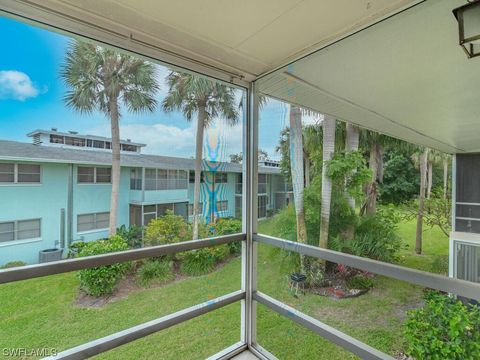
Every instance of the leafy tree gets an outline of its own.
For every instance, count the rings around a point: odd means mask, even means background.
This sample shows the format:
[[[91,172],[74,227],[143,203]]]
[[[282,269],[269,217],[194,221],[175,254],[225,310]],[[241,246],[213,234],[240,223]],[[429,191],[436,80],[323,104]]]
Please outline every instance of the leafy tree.
[[[346,123],[345,145],[345,150],[346,152],[353,151],[358,151],[359,147],[360,135],[360,128],[350,123]],[[350,195],[348,200],[350,205],[354,210],[356,205],[355,197],[351,196]]]
[[[419,193],[419,173],[414,164],[408,152],[400,151],[396,149],[389,149],[385,155],[386,160],[385,164],[383,182],[379,186],[379,198],[382,203],[387,204],[394,204],[396,205],[410,201],[415,195]]]
[[[197,117],[195,173],[193,211],[193,239],[198,239],[199,231],[199,220],[200,186],[203,152],[203,145],[204,131],[216,117],[222,117],[230,125],[236,125],[239,119],[235,97],[234,89],[221,83],[209,79],[205,77],[186,73],[182,73],[173,71],[168,75],[167,80],[169,88],[168,94],[163,101],[163,108],[165,112],[181,111],[188,122],[192,120],[195,113]]]
[[[120,109],[122,104],[130,112],[153,112],[157,103],[154,96],[159,87],[156,80],[154,65],[150,63],[120,52],[107,48],[103,48],[93,44],[81,41],[73,41],[66,54],[65,63],[60,74],[69,89],[64,99],[68,106],[82,113],[91,113],[96,110],[105,114],[110,120],[112,144],[112,165],[111,176],[112,188],[109,227],[109,231],[111,235],[115,234],[117,222],[118,200],[120,184],[120,138],[119,121],[121,117]]]
[[[236,154],[231,154],[229,155],[230,159],[230,162],[233,163],[241,164],[243,161],[243,153],[241,152]],[[269,156],[267,151],[260,149],[258,149],[258,158],[259,160],[264,159],[269,159]]]

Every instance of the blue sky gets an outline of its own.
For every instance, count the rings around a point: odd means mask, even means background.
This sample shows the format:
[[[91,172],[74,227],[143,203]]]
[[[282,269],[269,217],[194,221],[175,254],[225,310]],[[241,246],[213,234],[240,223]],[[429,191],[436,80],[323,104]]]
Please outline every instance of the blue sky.
[[[88,116],[82,115],[66,107],[63,101],[63,97],[67,90],[59,76],[65,53],[71,38],[0,16],[0,30],[2,34],[2,56],[0,56],[0,139],[30,142],[26,134],[35,129],[49,129],[54,127],[61,131],[75,130],[81,133],[109,136],[109,121],[103,114],[97,113]],[[164,155],[189,157],[194,155],[195,124],[188,123],[180,113],[165,113],[159,108],[152,114],[136,115],[123,111],[121,122],[121,137],[148,144],[143,152]],[[285,125],[288,113],[287,106],[277,101],[270,100],[261,112],[259,139],[260,147],[268,152],[271,158],[279,158],[274,150],[277,145],[280,131]],[[210,138],[216,137],[225,143],[222,160],[227,160],[229,154],[241,152],[241,125],[228,129],[218,120],[207,132]],[[158,97],[160,102],[168,89],[163,80],[168,71],[166,67],[158,66],[157,74],[161,87]]]

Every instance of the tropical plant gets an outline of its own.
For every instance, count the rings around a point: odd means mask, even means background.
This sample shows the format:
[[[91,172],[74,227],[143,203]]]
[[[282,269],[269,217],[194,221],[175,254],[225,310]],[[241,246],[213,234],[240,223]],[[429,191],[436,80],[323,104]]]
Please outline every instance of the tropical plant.
[[[145,246],[152,246],[176,243],[187,240],[189,240],[191,233],[187,223],[183,217],[179,215],[175,215],[172,210],[167,210],[166,214],[156,219],[151,220],[149,224],[145,227],[144,242]]]
[[[350,151],[346,152],[342,151],[334,155],[331,160],[327,162],[326,175],[332,179],[339,187],[344,188],[347,196],[348,203],[352,205],[351,200],[360,199],[363,197],[363,185],[368,182],[371,177],[371,170],[367,167],[366,162],[362,154],[357,151]],[[353,211],[356,208],[352,207]]]
[[[169,261],[166,259],[149,259],[143,263],[143,265],[137,270],[138,280],[141,285],[146,287],[153,283],[164,283],[169,281],[173,279],[174,275],[173,270],[173,262]]]
[[[122,103],[129,112],[153,112],[157,103],[154,96],[159,88],[155,74],[155,68],[153,64],[112,49],[100,47],[91,43],[77,40],[72,42],[66,53],[65,63],[60,74],[69,89],[64,99],[68,107],[72,108],[81,113],[91,113],[98,110],[110,119],[111,131],[112,164],[111,179],[112,187],[109,226],[109,231],[111,235],[115,234],[117,222],[118,200],[120,185],[120,136],[119,121],[121,116],[120,109]]]
[[[360,132],[360,128],[350,123],[346,123],[345,146],[345,152],[350,152],[355,151],[355,152],[359,150]],[[350,194],[347,194],[349,203],[353,210],[355,209],[356,201],[355,197]]]
[[[241,220],[233,218],[219,218],[215,224],[215,235],[218,236],[240,233],[242,230],[242,224]],[[230,248],[230,253],[235,255],[239,255],[241,251],[241,242],[233,242],[228,244],[229,250]]]
[[[425,297],[426,303],[422,308],[409,311],[407,320],[405,324],[405,336],[407,340],[407,354],[419,360],[425,359],[440,360],[446,359],[459,360],[471,359],[480,359],[480,307],[476,305],[465,305],[460,301],[452,297],[435,292],[428,292]]]
[[[130,248],[138,248],[142,246],[142,231],[143,231],[142,227],[134,225],[127,226],[123,224],[117,230],[117,235],[118,235],[125,239]]]
[[[130,263],[119,263],[111,265],[103,266],[80,270],[77,275],[80,281],[81,288],[88,294],[94,296],[99,296],[112,293],[115,287],[126,271],[130,267]],[[127,250],[129,245],[127,243],[121,236],[115,235],[107,239],[88,242],[84,245],[78,255],[79,257],[83,257]]]
[[[197,276],[205,274],[213,270],[216,264],[227,257],[229,253],[229,248],[225,245],[220,245],[212,247],[204,248],[183,253],[182,258],[181,271],[187,275]]]
[[[197,117],[195,168],[194,197],[193,204],[193,240],[198,239],[199,231],[199,220],[200,186],[203,152],[203,141],[205,128],[209,126],[216,117],[221,117],[230,125],[235,125],[238,121],[238,114],[235,96],[234,89],[223,84],[209,79],[205,77],[186,73],[182,73],[173,71],[167,77],[167,83],[169,88],[169,92],[163,101],[163,108],[165,112],[181,111],[188,122],[192,120],[195,113]]]

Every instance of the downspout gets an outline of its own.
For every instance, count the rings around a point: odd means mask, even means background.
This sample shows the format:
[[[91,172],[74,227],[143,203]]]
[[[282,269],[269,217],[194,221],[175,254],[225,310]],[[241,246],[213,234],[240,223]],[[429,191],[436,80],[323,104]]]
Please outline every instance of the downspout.
[[[67,191],[67,229],[67,240],[66,247],[69,247],[73,240],[73,175],[74,171],[73,164],[68,164]]]

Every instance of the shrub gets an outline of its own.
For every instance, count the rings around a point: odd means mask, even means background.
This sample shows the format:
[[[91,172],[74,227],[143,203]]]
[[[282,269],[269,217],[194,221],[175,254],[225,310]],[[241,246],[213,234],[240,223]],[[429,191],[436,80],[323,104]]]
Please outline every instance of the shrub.
[[[174,275],[172,269],[174,263],[164,260],[153,259],[151,260],[147,260],[138,270],[138,279],[141,285],[146,287],[147,286],[154,282],[160,283],[164,283],[170,281]]]
[[[455,299],[435,292],[431,292],[426,294],[426,302],[423,308],[410,311],[405,326],[405,334],[407,341],[407,353],[417,359],[453,359],[480,359],[480,307],[472,305],[466,305]]]
[[[220,245],[214,247],[204,248],[183,253],[183,259],[181,267],[182,272],[188,275],[196,276],[205,274],[213,270],[215,265],[220,261],[224,259],[229,254],[229,250],[228,246],[224,245]]]
[[[355,255],[387,262],[393,262],[398,260],[398,252],[402,246],[401,239],[397,233],[397,225],[399,221],[399,217],[393,208],[379,208],[375,215],[363,218],[355,231],[355,238],[351,243],[351,252]]]
[[[119,280],[121,279],[125,272],[129,268],[129,264],[123,263],[116,264],[87,269],[82,270],[78,272],[78,277],[80,281],[80,285],[88,295],[99,296],[112,293]],[[78,255],[80,257],[90,256],[119,251],[128,250],[128,243],[121,237],[116,235],[107,239],[89,242],[85,243]]]
[[[241,220],[233,218],[221,218],[216,222],[215,227],[215,235],[218,236],[239,233],[242,231],[242,224]],[[228,246],[230,250],[230,254],[239,255],[241,251],[241,242],[237,241],[238,242],[229,243]]]
[[[368,289],[372,288],[374,284],[373,279],[364,275],[358,274],[354,276],[347,280],[347,286],[351,289]]]
[[[144,244],[147,246],[170,244],[191,239],[191,234],[187,223],[183,217],[178,215],[174,215],[171,210],[167,210],[166,215],[153,220],[145,227]]]
[[[118,228],[117,229],[117,235],[118,235],[125,239],[127,243],[130,248],[138,248],[142,246],[142,227],[134,225],[127,227],[123,225]]]
[[[23,266],[27,265],[27,263],[22,261],[16,260],[18,261],[12,261],[7,263],[0,267],[1,269],[5,269],[17,267]]]
[[[76,257],[83,248],[87,243],[83,241],[75,241],[70,244],[68,253],[68,257]]]

